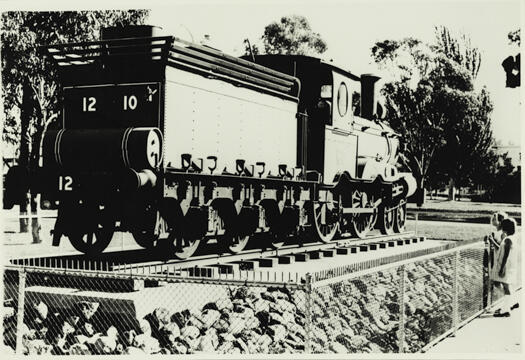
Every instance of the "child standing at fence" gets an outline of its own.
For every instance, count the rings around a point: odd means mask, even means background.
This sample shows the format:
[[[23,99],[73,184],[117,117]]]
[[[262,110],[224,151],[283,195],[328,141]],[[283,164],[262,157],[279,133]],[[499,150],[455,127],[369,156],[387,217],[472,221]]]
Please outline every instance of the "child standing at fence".
[[[489,248],[488,257],[488,266],[492,275],[494,265],[495,255],[500,246],[502,239],[502,230],[501,226],[503,219],[507,218],[507,214],[501,211],[493,214],[491,218],[491,224],[495,229],[488,235],[487,240]]]
[[[493,315],[497,317],[506,317],[510,316],[510,311],[519,306],[513,295],[514,289],[517,282],[518,251],[518,240],[515,235],[516,229],[516,223],[513,219],[507,218],[501,222],[502,237],[502,241],[496,252],[492,276],[492,280],[502,284],[505,296],[502,301],[502,306]]]

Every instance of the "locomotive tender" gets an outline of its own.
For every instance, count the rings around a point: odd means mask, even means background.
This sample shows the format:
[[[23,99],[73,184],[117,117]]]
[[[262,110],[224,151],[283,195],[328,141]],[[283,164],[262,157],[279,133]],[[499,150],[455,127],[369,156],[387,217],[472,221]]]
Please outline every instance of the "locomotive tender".
[[[216,242],[220,251],[238,253],[252,240],[259,248],[280,247],[285,242],[304,241],[310,233],[315,241],[329,242],[337,235],[349,234],[363,239],[376,225],[384,235],[402,231],[406,220],[406,198],[414,192],[413,176],[397,170],[399,139],[387,125],[377,119],[374,83],[379,79],[371,75],[358,76],[313,57],[272,55],[256,56],[255,62],[229,56],[217,50],[169,36],[155,36],[153,26],[102,29],[100,41],[52,45],[46,48],[58,66],[63,96],[62,129],[45,132],[42,147],[43,161],[39,176],[42,201],[58,205],[58,215],[53,235],[53,245],[58,245],[62,235],[66,235],[77,250],[90,255],[102,252],[108,245],[116,230],[131,232],[137,243],[144,248],[153,248],[160,239],[170,244],[173,256],[183,259],[191,256],[207,242]],[[352,96],[361,91],[360,116],[354,114]]]

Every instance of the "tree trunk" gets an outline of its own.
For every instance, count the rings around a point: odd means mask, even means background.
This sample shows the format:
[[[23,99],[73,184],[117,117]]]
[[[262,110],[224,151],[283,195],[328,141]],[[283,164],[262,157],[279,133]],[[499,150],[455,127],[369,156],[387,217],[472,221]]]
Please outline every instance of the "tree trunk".
[[[40,196],[37,194],[31,194],[31,216],[32,214],[31,223],[31,228],[33,243],[38,243],[42,242],[40,235],[41,226],[40,225],[38,215],[38,211]]]
[[[47,119],[47,112],[45,109],[41,109],[41,118],[37,127],[35,134],[33,136],[32,143],[33,145],[31,151],[29,165],[31,172],[34,176],[36,170],[39,166],[39,162],[41,153],[41,149],[43,134],[45,126]],[[37,193],[32,191],[31,194],[31,213],[32,217],[31,222],[31,228],[33,243],[38,243],[42,242],[40,235],[41,228],[38,216],[38,212],[40,197]]]
[[[29,167],[29,160],[30,156],[29,151],[30,137],[28,132],[29,126],[32,116],[33,110],[32,89],[28,80],[26,79],[23,85],[22,105],[20,110],[21,130],[21,137],[20,150],[18,162],[18,166],[28,169]],[[21,200],[19,211],[20,216],[19,223],[19,229],[20,233],[27,233],[28,231],[29,219],[27,218],[29,202],[28,196],[24,196]]]
[[[416,180],[417,187],[415,195],[416,195],[416,202],[419,207],[423,205],[425,200],[424,176],[418,174],[414,174],[414,176]]]
[[[455,183],[454,179],[451,178],[449,182],[449,191],[448,200],[450,201],[454,201],[456,198],[456,190]]]

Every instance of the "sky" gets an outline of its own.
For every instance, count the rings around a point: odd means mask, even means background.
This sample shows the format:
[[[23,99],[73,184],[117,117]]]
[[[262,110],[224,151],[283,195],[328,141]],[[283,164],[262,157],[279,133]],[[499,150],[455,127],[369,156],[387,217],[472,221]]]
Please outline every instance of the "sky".
[[[398,40],[409,36],[431,43],[434,39],[434,25],[445,25],[454,33],[464,33],[470,37],[473,45],[479,48],[482,54],[482,63],[476,83],[477,88],[486,86],[494,103],[493,128],[495,138],[505,145],[509,143],[520,144],[521,125],[520,116],[520,89],[505,89],[505,76],[501,63],[507,56],[516,54],[519,49],[508,46],[507,32],[521,27],[521,0],[438,0],[398,1],[393,0],[341,1],[330,0],[320,1],[271,0],[263,1],[211,0],[175,1],[154,0],[146,2],[134,0],[123,1],[105,0],[94,0],[87,3],[82,1],[83,9],[151,8],[149,24],[162,27],[162,34],[173,35],[197,42],[202,41],[207,34],[211,39],[208,44],[232,55],[241,55],[244,50],[243,39],[248,38],[253,43],[259,43],[265,26],[283,16],[295,14],[305,16],[313,29],[327,42],[328,50],[322,56],[356,74],[378,72],[370,57],[370,49],[376,41],[388,39]],[[82,9],[72,6],[70,2],[57,1],[43,3],[18,0],[14,6],[21,9],[48,10]],[[0,0],[0,6],[14,3]]]
[[[482,62],[476,84],[477,88],[486,86],[494,103],[493,128],[495,138],[505,144],[520,144],[520,89],[505,89],[505,77],[501,63],[507,56],[517,54],[518,49],[508,45],[507,33],[520,27],[520,1],[512,0],[474,1],[444,1],[420,0],[416,1],[264,1],[244,2],[232,1],[206,2],[183,2],[176,5],[152,7],[150,22],[163,28],[163,32],[199,42],[207,35],[211,37],[210,45],[234,55],[241,55],[244,49],[243,40],[248,37],[253,44],[259,42],[266,25],[286,15],[296,14],[305,16],[313,29],[327,42],[328,50],[321,56],[357,74],[377,71],[370,56],[370,49],[376,41],[412,37],[428,42],[434,41],[434,25],[445,25],[455,34],[463,33],[470,37],[473,45],[481,50]]]

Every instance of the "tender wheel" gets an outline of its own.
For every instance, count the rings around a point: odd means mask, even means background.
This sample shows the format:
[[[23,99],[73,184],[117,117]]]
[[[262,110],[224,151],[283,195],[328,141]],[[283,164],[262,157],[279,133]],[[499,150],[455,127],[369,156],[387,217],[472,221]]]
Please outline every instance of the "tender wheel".
[[[395,219],[393,227],[395,232],[397,233],[401,233],[405,230],[405,226],[407,214],[406,209],[406,203],[402,203],[404,204],[401,204],[397,207]]]
[[[277,249],[281,248],[285,243],[292,231],[291,227],[294,222],[292,211],[286,207],[283,208],[283,212],[279,211],[279,206],[277,201],[269,199],[265,199],[260,202],[260,206],[264,209],[265,218],[267,225],[269,228],[269,232],[264,234],[264,239],[268,248]]]
[[[394,233],[394,225],[396,220],[397,210],[398,209],[387,206],[381,206],[379,213],[379,228],[381,233],[385,235],[390,235]]]
[[[179,224],[180,230],[173,230],[170,234],[170,239],[172,239],[175,248],[174,255],[179,259],[183,260],[192,256],[196,253],[204,239],[207,231],[207,211],[197,208],[190,208],[185,216],[184,216],[181,224]]]
[[[84,221],[74,225],[68,235],[70,242],[75,249],[87,255],[92,256],[102,253],[110,243],[114,233],[115,227],[115,221],[113,215],[109,209],[100,207],[97,203],[96,205],[83,206],[79,209],[77,216]]]
[[[244,236],[238,235],[236,236],[228,237],[221,239],[217,241],[227,244],[225,246],[227,252],[229,252],[235,254],[240,253],[245,248],[248,243],[250,236]]]
[[[138,245],[146,249],[153,249],[155,246],[159,237],[154,232],[154,228],[156,224],[157,220],[157,212],[152,207],[148,207],[143,213],[142,220],[143,224],[142,228],[132,230],[131,233],[134,239]]]
[[[374,213],[364,213],[353,215],[350,222],[350,229],[352,236],[360,238],[360,239],[365,238],[368,233],[373,227],[375,225],[375,221],[377,217],[377,209],[373,209]],[[366,192],[355,191],[352,196],[352,200],[353,208],[372,208],[372,201],[368,201],[368,197]]]
[[[339,223],[338,218],[336,214],[334,214],[334,202],[319,202],[315,201],[310,203],[310,209],[313,221],[314,235],[317,241],[321,241],[327,243],[333,239],[337,232],[339,228]]]

